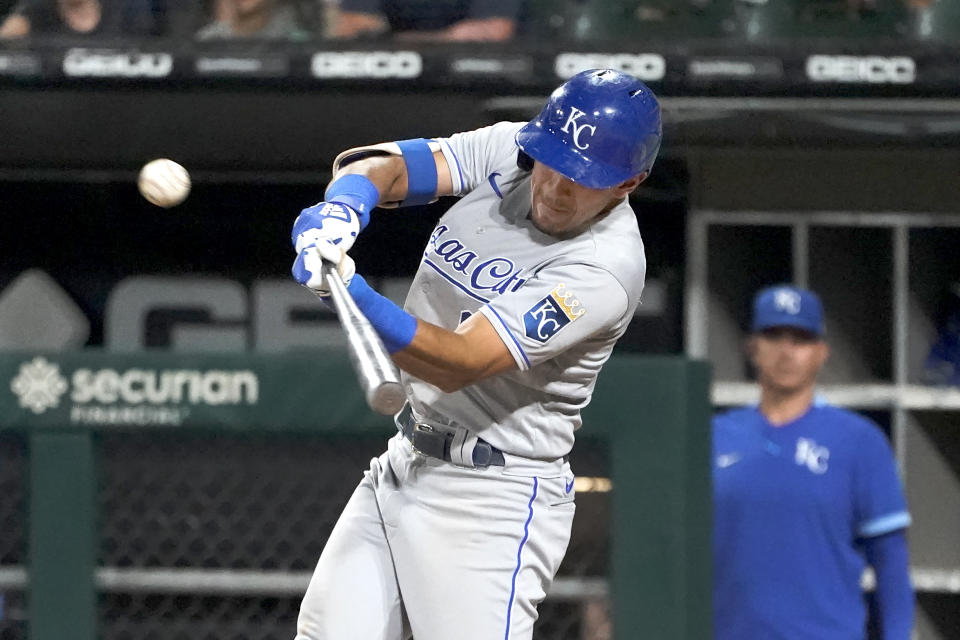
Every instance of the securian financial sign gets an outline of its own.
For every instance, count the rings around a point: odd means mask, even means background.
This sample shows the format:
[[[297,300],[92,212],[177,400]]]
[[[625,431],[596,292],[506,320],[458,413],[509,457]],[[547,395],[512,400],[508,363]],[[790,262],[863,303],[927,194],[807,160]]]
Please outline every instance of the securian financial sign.
[[[252,370],[145,368],[77,368],[68,375],[61,371],[58,363],[38,356],[22,363],[9,388],[18,399],[20,407],[38,415],[65,405],[68,409],[68,419],[71,424],[94,425],[180,425],[189,415],[192,406],[256,405],[259,395],[259,378]]]

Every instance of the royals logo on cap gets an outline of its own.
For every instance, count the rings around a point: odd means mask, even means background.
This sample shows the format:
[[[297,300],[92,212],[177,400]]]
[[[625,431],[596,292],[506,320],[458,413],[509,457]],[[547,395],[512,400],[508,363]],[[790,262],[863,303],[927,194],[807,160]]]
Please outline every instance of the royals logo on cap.
[[[548,295],[539,301],[523,315],[526,336],[543,344],[564,327],[584,314],[586,310],[572,292],[566,291],[565,285],[561,283]]]
[[[801,308],[801,297],[798,292],[786,288],[774,291],[774,304],[777,309],[785,313],[796,314],[800,312]]]
[[[754,300],[751,330],[757,332],[776,327],[785,327],[799,329],[821,337],[825,333],[821,301],[817,295],[810,291],[787,285],[782,285],[761,290],[756,296]]]

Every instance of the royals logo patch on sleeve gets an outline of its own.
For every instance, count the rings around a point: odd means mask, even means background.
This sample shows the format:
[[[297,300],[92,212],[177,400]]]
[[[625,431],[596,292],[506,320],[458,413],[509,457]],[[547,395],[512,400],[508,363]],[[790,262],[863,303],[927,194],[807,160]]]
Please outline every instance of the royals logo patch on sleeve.
[[[566,292],[564,284],[559,284],[551,293],[539,301],[523,315],[526,337],[544,343],[557,333],[561,329],[584,314],[586,310],[571,292]]]

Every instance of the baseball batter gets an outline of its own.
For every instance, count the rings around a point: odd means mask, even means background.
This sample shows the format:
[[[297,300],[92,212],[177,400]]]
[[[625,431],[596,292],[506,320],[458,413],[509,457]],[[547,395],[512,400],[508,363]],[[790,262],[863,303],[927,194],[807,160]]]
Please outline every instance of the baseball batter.
[[[566,458],[601,368],[633,316],[644,285],[644,249],[628,196],[648,175],[660,147],[661,127],[658,101],[641,81],[613,70],[591,70],[576,75],[553,92],[541,113],[529,123],[505,122],[443,138],[409,140],[347,150],[338,156],[324,202],[304,210],[294,225],[294,278],[320,295],[327,293],[319,268],[321,258],[337,262],[348,289],[400,367],[409,404],[396,416],[398,431],[383,455],[373,461],[333,530],[302,602],[297,639],[478,640],[531,638],[537,612],[566,551],[574,513],[573,475]],[[403,310],[370,289],[345,253],[374,208],[426,203],[446,194],[461,197],[440,220],[429,239]]]
[[[866,636],[866,609],[860,581],[866,563],[875,570],[879,636],[884,640],[909,640],[913,621],[913,596],[909,579],[905,530],[911,521],[890,448],[878,426],[856,414],[816,400],[814,382],[828,355],[821,304],[815,293],[790,286],[776,286],[762,291],[755,297],[749,352],[762,392],[759,406],[732,410],[716,417],[713,424],[715,516],[714,527],[714,594],[715,636],[717,640],[769,639],[786,640],[863,640]]]

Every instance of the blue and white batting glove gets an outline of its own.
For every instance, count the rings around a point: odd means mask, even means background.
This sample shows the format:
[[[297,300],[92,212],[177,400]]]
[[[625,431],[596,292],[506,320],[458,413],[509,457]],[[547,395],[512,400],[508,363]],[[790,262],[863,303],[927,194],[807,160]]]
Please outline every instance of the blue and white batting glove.
[[[330,290],[322,271],[321,267],[324,261],[336,264],[338,272],[345,285],[349,284],[355,274],[355,264],[353,260],[340,246],[328,240],[323,240],[315,244],[312,244],[300,250],[292,268],[292,275],[297,282],[306,287],[319,297],[326,298],[330,296]]]
[[[361,228],[361,224],[358,214],[350,207],[339,203],[322,202],[302,210],[294,223],[291,238],[292,243],[298,253],[310,245],[319,245],[323,242],[329,241],[346,251],[351,248]]]

